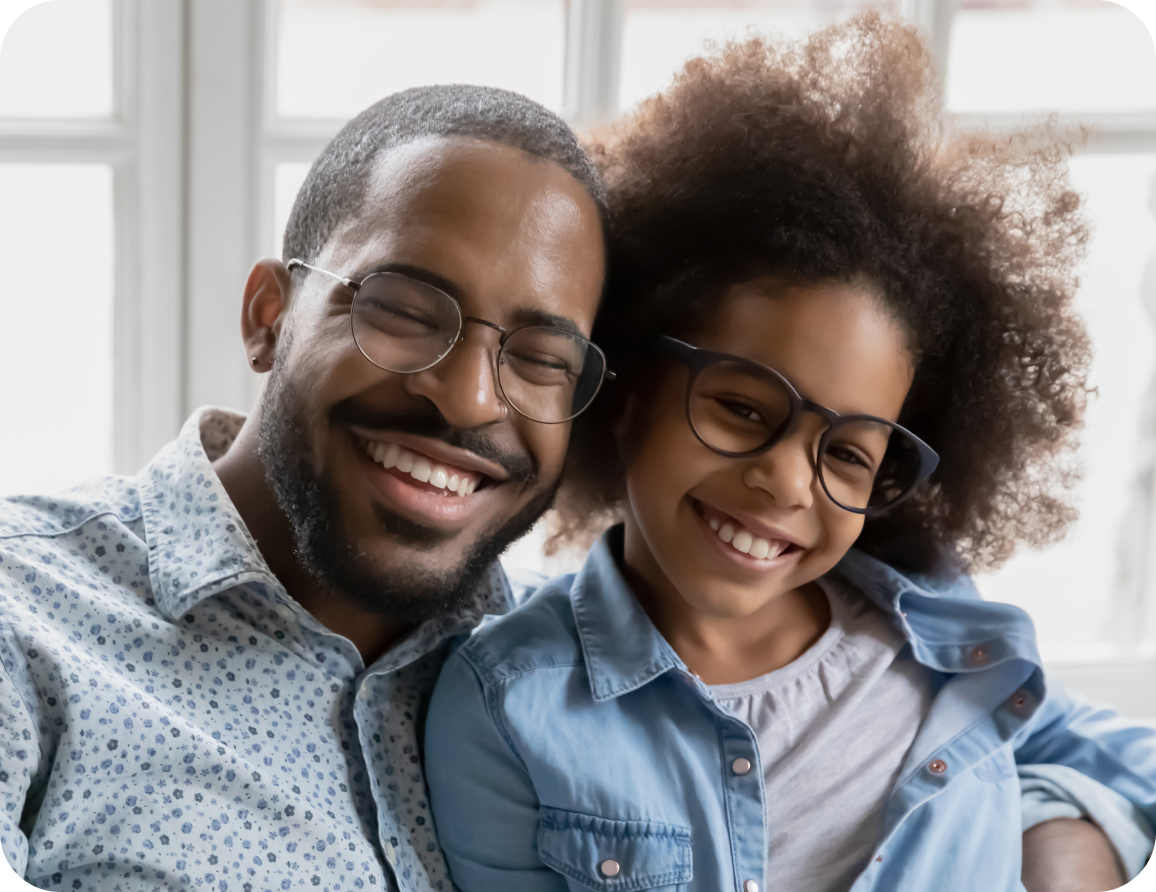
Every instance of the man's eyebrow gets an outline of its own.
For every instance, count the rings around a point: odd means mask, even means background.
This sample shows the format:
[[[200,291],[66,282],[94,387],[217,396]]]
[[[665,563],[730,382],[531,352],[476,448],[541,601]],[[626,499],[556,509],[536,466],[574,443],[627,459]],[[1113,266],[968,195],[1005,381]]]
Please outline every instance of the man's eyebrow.
[[[401,262],[388,262],[379,264],[358,272],[355,276],[350,277],[352,281],[358,282],[375,273],[387,272],[400,274],[432,286],[448,294],[460,302],[462,298],[462,289],[454,282],[426,268]],[[542,326],[556,328],[576,336],[587,337],[578,323],[568,317],[529,307],[518,307],[510,313],[505,327],[510,330],[528,326]]]
[[[400,274],[424,283],[443,291],[459,301],[463,290],[453,281],[425,268],[410,264],[398,262],[387,262],[360,271],[354,276],[349,277],[352,281],[360,282],[370,275],[384,272]]]
[[[534,308],[523,307],[515,309],[510,315],[510,329],[532,326],[552,327],[580,337],[586,337],[580,326],[570,318]]]

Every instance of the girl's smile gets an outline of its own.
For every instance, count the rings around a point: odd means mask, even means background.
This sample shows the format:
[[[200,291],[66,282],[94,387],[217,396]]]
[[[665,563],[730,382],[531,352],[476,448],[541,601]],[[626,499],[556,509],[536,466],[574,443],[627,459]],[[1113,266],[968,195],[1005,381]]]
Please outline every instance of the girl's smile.
[[[768,451],[745,459],[719,455],[698,441],[686,418],[687,367],[656,358],[654,383],[635,392],[621,436],[626,468],[625,568],[655,624],[685,661],[711,682],[746,680],[793,661],[827,626],[826,606],[808,584],[831,569],[852,545],[862,529],[863,517],[839,507],[825,494],[816,472],[816,454],[826,421],[805,412],[795,429]],[[843,414],[867,414],[896,421],[913,378],[913,363],[905,333],[866,282],[798,284],[766,277],[734,286],[715,306],[708,328],[684,335],[693,346],[737,355],[777,370],[805,397]]]

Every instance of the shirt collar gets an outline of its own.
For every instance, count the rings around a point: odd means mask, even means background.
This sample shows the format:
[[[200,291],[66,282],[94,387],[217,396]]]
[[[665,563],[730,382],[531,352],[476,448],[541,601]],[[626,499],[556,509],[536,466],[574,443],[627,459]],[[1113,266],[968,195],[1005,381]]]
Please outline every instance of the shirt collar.
[[[176,440],[165,446],[137,477],[149,554],[150,581],[158,607],[169,617],[175,620],[210,595],[224,588],[256,579],[277,586],[277,582],[210,463],[229,449],[244,422],[244,415],[207,406],[198,410],[185,422]]]
[[[224,589],[248,582],[260,582],[281,589],[211,464],[231,447],[246,417],[224,409],[206,407],[197,410],[184,424],[177,439],[165,447],[137,476],[148,547],[150,580],[157,605],[170,619],[177,619],[208,597]],[[479,581],[468,604],[454,614],[429,620],[405,640],[411,644],[424,643],[475,627],[485,614],[507,613],[513,606],[513,594],[499,564],[495,562]],[[414,658],[404,647],[392,656],[392,662]]]
[[[960,672],[987,668],[1012,659],[1026,660],[1038,667],[1042,667],[1033,624],[1026,611],[1012,605],[983,600],[970,577],[964,574],[940,578],[915,574],[905,575],[888,564],[852,548],[832,571],[862,592],[886,613],[894,618],[906,636],[918,661],[939,671]]]
[[[866,595],[903,630],[917,661],[938,671],[953,673],[987,669],[1014,659],[1041,666],[1032,621],[1024,611],[1011,605],[982,601],[970,577],[961,575],[946,579],[906,574],[856,549],[851,549],[832,572]],[[623,553],[623,526],[609,528],[597,542],[571,586],[570,599],[595,701],[608,700],[638,688],[670,669],[687,670],[683,662],[657,630],[620,572],[615,556]]]
[[[594,699],[601,702],[635,690],[666,671],[686,667],[654,626],[619,570],[614,554],[622,555],[624,527],[617,525],[606,531],[596,543],[572,584],[570,597]]]

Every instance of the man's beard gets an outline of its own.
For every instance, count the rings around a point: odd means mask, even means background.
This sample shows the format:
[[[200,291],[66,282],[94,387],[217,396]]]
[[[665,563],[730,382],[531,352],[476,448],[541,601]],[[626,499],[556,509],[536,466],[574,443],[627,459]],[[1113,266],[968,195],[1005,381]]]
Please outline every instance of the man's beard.
[[[560,482],[554,481],[488,537],[480,538],[465,549],[457,566],[435,571],[380,567],[341,530],[338,499],[330,481],[315,472],[312,447],[300,394],[283,369],[289,349],[282,349],[275,364],[260,404],[259,449],[267,480],[292,525],[297,558],[314,578],[359,609],[406,623],[417,623],[466,608],[483,574],[510,544],[525,535],[552,503]],[[538,475],[525,457],[505,457],[497,447],[474,432],[451,429],[431,407],[430,413],[410,418],[391,418],[388,427],[375,427],[433,436],[501,462],[514,478],[533,485]],[[426,551],[453,536],[389,511],[379,504],[374,510],[382,529],[400,545]],[[332,416],[340,416],[346,404],[339,404]],[[357,411],[346,409],[345,416]]]

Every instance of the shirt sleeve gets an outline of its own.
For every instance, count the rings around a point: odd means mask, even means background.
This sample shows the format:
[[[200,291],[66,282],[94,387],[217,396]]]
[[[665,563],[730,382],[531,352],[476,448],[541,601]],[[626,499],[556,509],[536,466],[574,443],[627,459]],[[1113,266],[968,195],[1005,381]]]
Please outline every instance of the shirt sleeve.
[[[1054,797],[1057,793],[1098,823],[1111,838],[1128,870],[1138,872],[1151,851],[1152,828],[1156,823],[1156,729],[1128,721],[1109,708],[1095,706],[1069,693],[1056,679],[1049,679],[1048,694],[1016,745],[1016,761],[1021,766],[1066,766],[1083,777],[1053,772],[1047,776]],[[1135,853],[1137,833],[1147,841],[1147,852]]]
[[[19,877],[25,877],[28,861],[28,840],[20,826],[24,808],[39,759],[39,746],[34,723],[20,694],[9,673],[10,652],[0,636],[0,848],[9,864]]]
[[[465,892],[565,892],[567,885],[561,875],[546,867],[538,856],[536,843],[539,818],[539,801],[525,766],[491,715],[495,697],[487,691],[471,665],[457,652],[447,661],[432,697],[425,733],[425,766],[435,823],[455,887]]]

